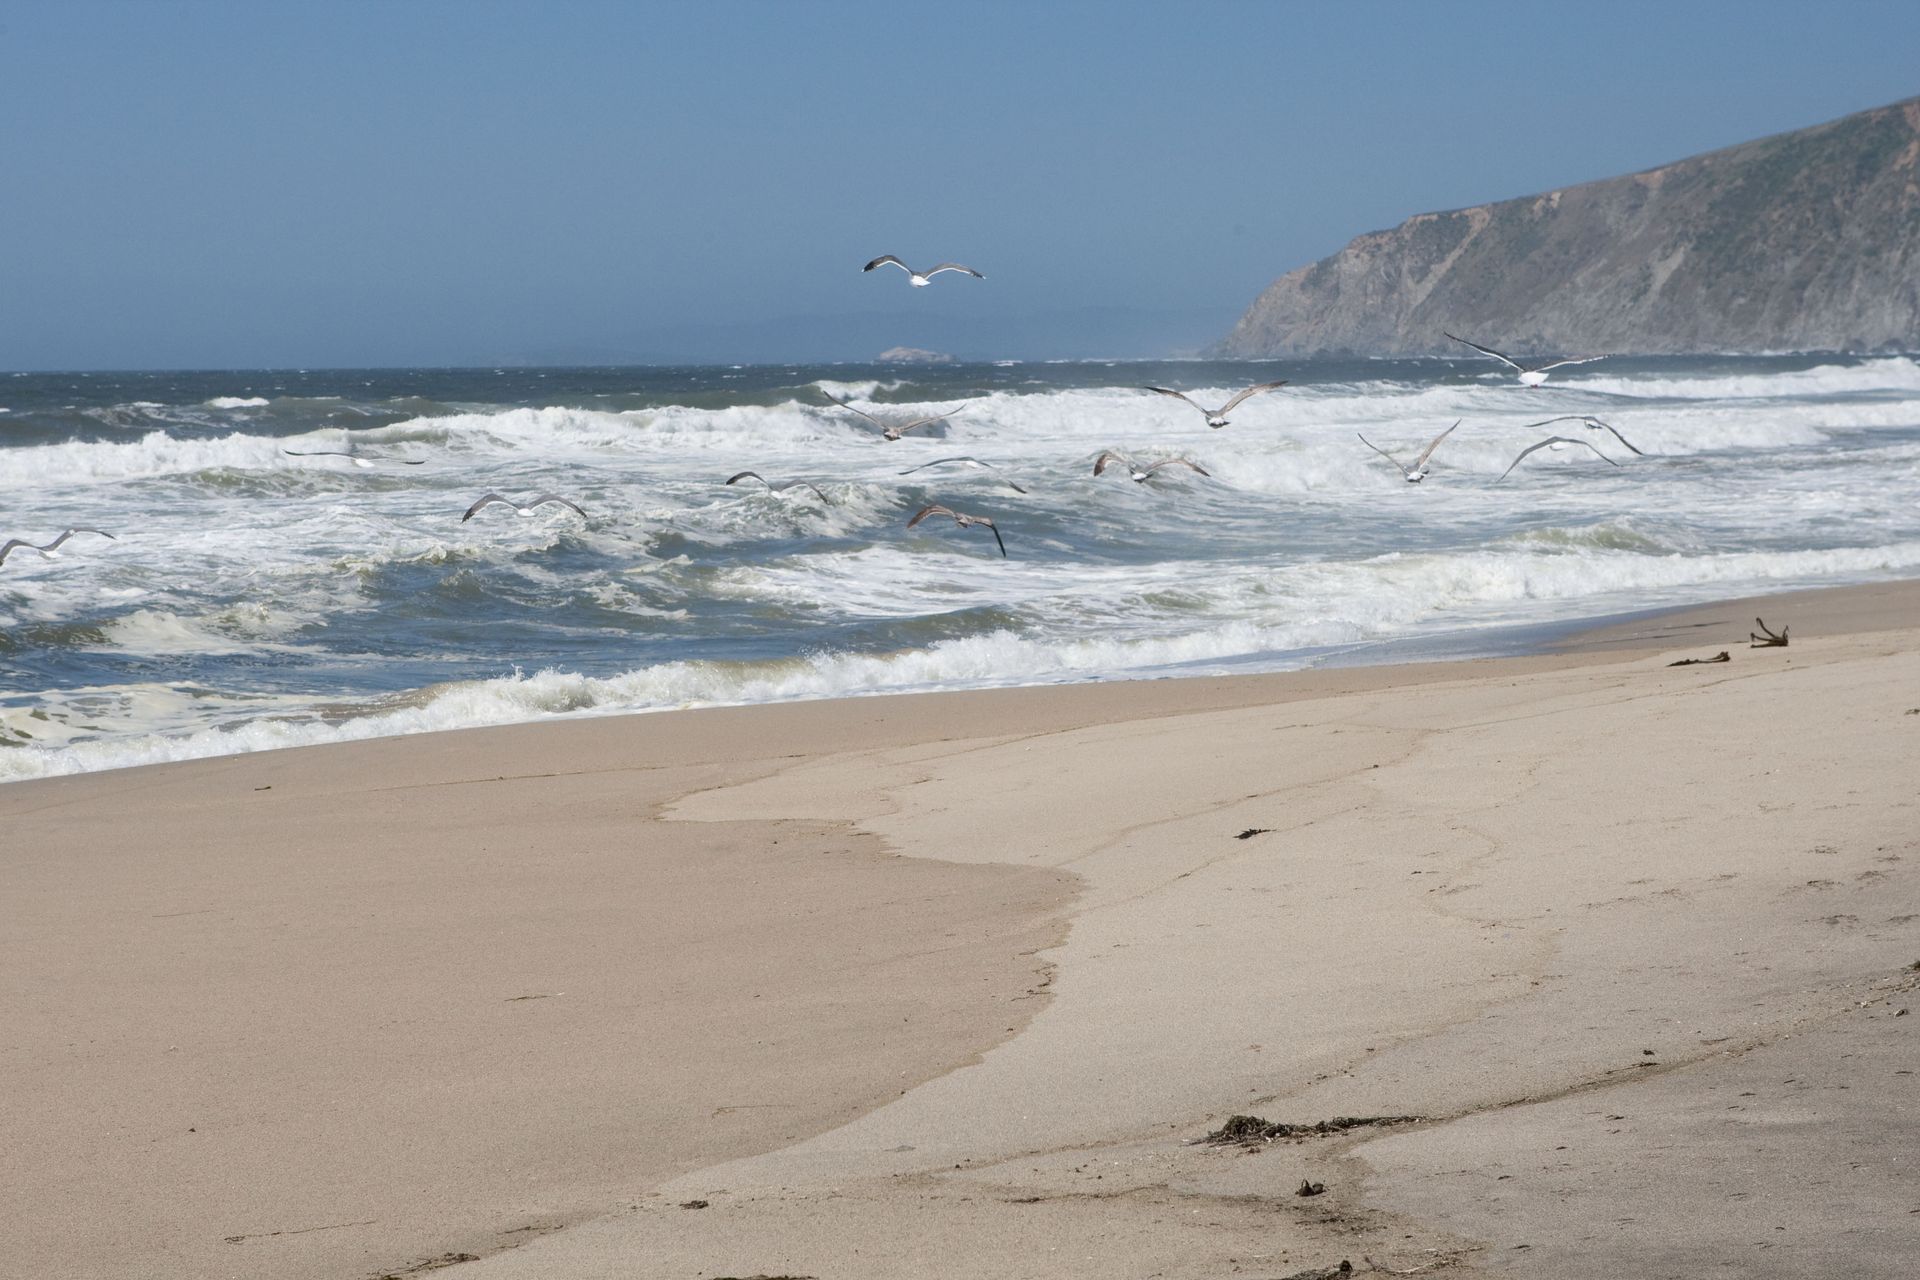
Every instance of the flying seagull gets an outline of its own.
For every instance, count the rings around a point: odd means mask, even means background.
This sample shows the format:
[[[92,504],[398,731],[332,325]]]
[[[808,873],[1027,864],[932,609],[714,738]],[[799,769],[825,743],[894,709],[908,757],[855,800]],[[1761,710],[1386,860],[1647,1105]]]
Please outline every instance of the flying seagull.
[[[1218,410],[1209,410],[1178,391],[1157,386],[1147,387],[1147,390],[1184,401],[1201,412],[1205,418],[1208,426],[1216,429],[1225,427],[1229,421],[1226,415],[1251,396],[1276,389],[1288,384],[1286,379],[1256,385],[1239,392]]]
[[[371,468],[375,462],[366,457],[351,451],[341,450],[298,451],[284,448],[283,453],[293,456],[307,457],[312,456],[336,456],[348,458],[356,467]],[[394,462],[404,465],[423,465],[423,460],[381,456],[380,460]]]
[[[40,552],[44,556],[51,557],[69,539],[79,533],[90,533],[116,540],[116,536],[94,528],[68,528],[46,544],[33,544],[21,539],[10,539],[0,546],[0,564],[4,564],[8,556],[17,548],[23,548]]]
[[[884,439],[890,441],[899,441],[904,433],[919,427],[936,423],[959,412],[965,408],[964,404],[944,413],[916,418],[898,425],[891,425],[872,415],[822,390],[823,396],[836,405],[858,415],[879,428]]]
[[[873,259],[862,268],[863,272],[869,272],[884,264],[892,264],[907,272],[912,287],[926,287],[934,275],[949,271],[964,273],[976,278],[984,279],[983,273],[955,262],[944,262],[925,272],[915,271],[895,256],[888,254]]]
[[[794,480],[777,485],[767,480],[756,471],[746,470],[737,473],[726,480],[725,484],[730,486],[746,478],[758,480],[770,490],[781,491],[795,487],[805,487],[811,489],[824,503],[829,501],[823,491],[810,482],[802,480]]]
[[[1429,472],[1428,461],[1441,442],[1461,423],[1457,421],[1434,438],[1426,447],[1411,466],[1403,464],[1391,454],[1368,441],[1363,435],[1358,436],[1369,448],[1392,462],[1401,470],[1406,481],[1410,483],[1419,483]]]
[[[1172,466],[1184,466],[1202,475],[1210,478],[1210,473],[1198,464],[1184,457],[1167,458],[1143,467],[1119,454],[1104,450],[1095,460],[1092,473],[1099,477],[1109,466],[1120,464],[1128,468],[1130,478],[1137,483],[1144,483],[1156,472],[1162,468]]]
[[[1529,455],[1540,449],[1561,444],[1578,444],[1591,450],[1611,465],[1618,467],[1620,464],[1606,455],[1588,441],[1583,439],[1554,436],[1540,441],[1524,449],[1495,482],[1502,480]]]
[[[963,464],[974,468],[999,470],[991,464],[969,456],[957,456],[938,459],[902,470],[899,475],[907,475],[927,468],[949,464]],[[1002,475],[1001,479],[1017,493],[1025,494],[1029,491],[1010,478]]]
[[[1565,366],[1588,363],[1607,358],[1603,356],[1563,359],[1529,367],[1521,364],[1503,353],[1445,332],[1446,337],[1501,361],[1515,370],[1522,385],[1529,387],[1538,387],[1546,381],[1550,370]]]
[[[959,527],[963,529],[978,525],[986,527],[993,532],[1003,556],[1007,558],[1007,552],[1002,538],[992,518],[956,512],[944,506],[933,504],[923,508],[909,520],[906,527],[910,529],[931,516],[946,516],[954,519]]]
[[[550,503],[565,506],[584,518],[586,513],[573,502],[554,494],[540,494],[524,506],[496,493],[488,492],[468,508],[462,518],[463,523],[471,519],[481,509],[492,504],[502,504],[510,506],[521,516],[529,516],[536,507]]]
[[[1636,455],[1645,456],[1644,451],[1639,450],[1611,425],[1591,416],[1581,415],[1571,415],[1553,418],[1540,422],[1525,424],[1525,430],[1564,421],[1579,421],[1590,430],[1605,430],[1612,433],[1620,443]]]

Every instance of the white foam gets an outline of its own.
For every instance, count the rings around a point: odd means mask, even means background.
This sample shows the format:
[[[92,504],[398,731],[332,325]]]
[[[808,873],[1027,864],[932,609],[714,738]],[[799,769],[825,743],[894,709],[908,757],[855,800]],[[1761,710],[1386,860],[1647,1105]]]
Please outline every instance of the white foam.
[[[204,402],[207,407],[223,409],[263,407],[271,403],[269,399],[262,397],[227,397],[223,396],[210,399]]]

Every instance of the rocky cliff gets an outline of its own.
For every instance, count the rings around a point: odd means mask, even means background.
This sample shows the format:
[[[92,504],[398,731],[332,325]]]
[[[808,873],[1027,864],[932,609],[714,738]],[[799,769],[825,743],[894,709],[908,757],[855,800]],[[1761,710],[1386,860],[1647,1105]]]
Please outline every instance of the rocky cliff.
[[[1320,354],[1418,354],[1461,349],[1444,340],[1442,329],[1512,352],[1579,353],[1920,349],[1920,97],[1807,129],[1750,142],[1630,175],[1458,211],[1417,215],[1394,229],[1360,236],[1331,257],[1291,272],[1267,288],[1216,351],[1230,357]]]

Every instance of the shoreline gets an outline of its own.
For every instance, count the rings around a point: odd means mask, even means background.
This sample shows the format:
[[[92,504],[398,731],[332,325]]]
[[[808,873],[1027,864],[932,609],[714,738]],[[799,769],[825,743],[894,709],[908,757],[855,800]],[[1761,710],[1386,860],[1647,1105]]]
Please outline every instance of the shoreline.
[[[1550,1208],[1583,1176],[1632,1201],[1682,1247],[1684,1210],[1737,1224],[1762,1207],[1828,1248],[1920,1248],[1899,1172],[1893,1007],[1920,939],[1911,718],[1885,701],[1919,685],[1920,581],[1758,598],[1792,647],[1746,652],[1751,597],[1612,620],[1532,656],[766,704],[456,730],[36,780],[0,789],[0,950],[11,977],[0,1022],[23,1085],[0,1104],[20,1142],[0,1159],[0,1183],[24,1209],[11,1263],[67,1275],[384,1274],[457,1260],[461,1276],[691,1274],[1097,1276],[1126,1263],[1179,1276],[1283,1275],[1362,1254],[1399,1268],[1450,1258],[1463,1274],[1502,1273],[1491,1239],[1551,1274],[1624,1274],[1656,1257],[1557,1235]],[[1801,1179],[1817,1174],[1881,1216],[1870,1222],[1817,1193],[1711,1205],[1660,1169],[1675,1131],[1710,1152],[1726,1133],[1686,1128],[1734,1073],[1832,1042],[1879,1073],[1815,1053],[1819,1097],[1754,1078],[1746,1107]],[[1420,1123],[1262,1146],[1245,1154],[1190,1143],[1235,1110],[1298,1124],[1340,1115],[1424,1115]],[[1570,1125],[1582,1155],[1494,1175],[1523,1132],[1562,1148]],[[1595,1110],[1669,1117],[1591,1149]],[[1845,1101],[1846,1149],[1787,1117]],[[1670,672],[1664,662],[1740,643],[1730,663]],[[1293,1197],[1302,1179],[1326,1183],[1328,1199]]]

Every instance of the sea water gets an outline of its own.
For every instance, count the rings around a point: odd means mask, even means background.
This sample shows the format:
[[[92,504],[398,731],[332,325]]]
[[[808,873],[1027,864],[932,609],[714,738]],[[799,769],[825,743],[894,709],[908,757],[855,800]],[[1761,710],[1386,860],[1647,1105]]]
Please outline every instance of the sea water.
[[[0,537],[42,543],[69,526],[95,526],[117,540],[78,535],[51,558],[20,548],[0,568],[0,780],[243,751],[557,716],[914,691],[1304,667],[1447,637],[1451,653],[1495,652],[1506,629],[1766,590],[1909,576],[1920,570],[1920,368],[1907,356],[1609,359],[1528,390],[1483,360],[243,372],[0,375]],[[1176,386],[1215,408],[1243,385],[1277,378],[1291,385],[1241,404],[1224,430],[1147,386]],[[1410,484],[1357,436],[1408,459],[1457,418],[1424,483]],[[1092,474],[1100,451],[1193,461],[1136,484],[1122,467]],[[894,443],[828,394],[887,419],[961,410]],[[522,501],[551,491],[584,509],[488,507],[464,523],[461,514],[487,491]],[[996,521],[1007,557],[986,528],[908,519],[930,502]],[[1619,466],[1578,445],[1538,451],[1498,482],[1521,448],[1554,432],[1590,442]],[[1601,417],[1646,454],[1574,422],[1528,426],[1567,413]],[[743,469],[811,491],[723,481]],[[963,454],[993,465],[903,471]]]

